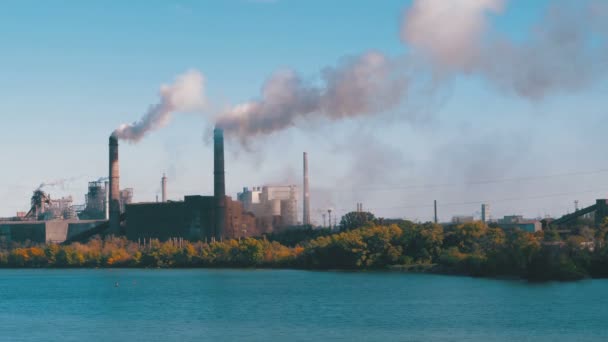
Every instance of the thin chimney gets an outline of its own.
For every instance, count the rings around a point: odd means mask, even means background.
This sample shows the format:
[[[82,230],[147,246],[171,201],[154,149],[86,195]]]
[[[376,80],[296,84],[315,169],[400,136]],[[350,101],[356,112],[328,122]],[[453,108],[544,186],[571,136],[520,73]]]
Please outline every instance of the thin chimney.
[[[308,161],[307,152],[304,152],[303,155],[303,225],[311,225],[310,216],[310,195],[309,190],[308,167]]]
[[[163,203],[167,202],[167,179],[166,174],[163,174],[163,176],[161,180],[161,184],[162,200]]]

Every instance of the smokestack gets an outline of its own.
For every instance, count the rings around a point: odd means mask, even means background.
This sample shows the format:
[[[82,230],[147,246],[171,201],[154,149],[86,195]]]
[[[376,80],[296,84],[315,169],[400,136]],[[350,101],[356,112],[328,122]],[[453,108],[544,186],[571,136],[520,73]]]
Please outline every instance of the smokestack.
[[[116,136],[112,135],[109,139],[109,216],[109,223],[110,231],[114,233],[118,233],[120,229],[120,206],[119,165],[118,144],[118,140]]]
[[[225,182],[224,159],[224,143],[223,130],[218,128],[214,129],[214,196],[216,205],[215,220],[215,232],[214,237],[218,239],[222,238],[225,225],[225,215],[226,211],[225,204]]]
[[[307,152],[304,152],[303,155],[303,225],[311,225],[310,218],[310,195],[309,191],[308,168],[308,163]]]
[[[438,223],[437,208],[437,202],[438,201],[434,200],[434,223],[436,224]]]
[[[167,202],[167,179],[166,174],[163,174],[163,176],[161,180],[162,201],[163,203]]]

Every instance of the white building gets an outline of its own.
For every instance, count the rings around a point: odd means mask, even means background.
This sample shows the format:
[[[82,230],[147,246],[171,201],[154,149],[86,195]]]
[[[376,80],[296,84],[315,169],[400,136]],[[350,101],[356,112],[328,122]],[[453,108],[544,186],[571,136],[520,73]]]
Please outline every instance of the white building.
[[[255,215],[259,225],[267,231],[271,231],[277,228],[284,227],[294,226],[298,224],[297,209],[297,197],[298,195],[297,186],[293,185],[283,185],[279,186],[269,186],[248,188],[244,188],[242,193],[238,193],[237,198],[243,205],[244,210]]]
[[[481,207],[481,221],[485,223],[487,223],[489,222],[491,217],[490,214],[490,205],[488,204],[482,204]]]

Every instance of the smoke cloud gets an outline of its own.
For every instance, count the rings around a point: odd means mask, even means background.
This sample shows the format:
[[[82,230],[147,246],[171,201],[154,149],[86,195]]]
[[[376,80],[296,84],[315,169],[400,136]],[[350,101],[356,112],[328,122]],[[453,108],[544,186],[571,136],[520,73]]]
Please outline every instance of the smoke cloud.
[[[207,102],[204,94],[205,88],[205,78],[201,73],[195,70],[191,70],[178,76],[172,84],[168,85],[162,85],[160,89],[160,102],[150,106],[148,110],[141,119],[130,124],[124,124],[114,131],[113,135],[119,139],[134,142],[138,142],[149,132],[166,126],[170,121],[173,113],[180,112],[196,111],[202,109]]]
[[[501,0],[416,0],[405,14],[401,32],[402,41],[428,60],[436,72],[463,72],[478,75],[498,88],[531,99],[540,99],[552,93],[581,89],[606,72],[607,67],[606,40],[606,12],[597,10],[602,7],[599,1],[586,0],[574,2],[559,1],[551,5],[541,20],[535,24],[524,41],[516,41],[489,28],[490,15],[500,13],[506,4]]]
[[[68,178],[59,179],[48,182],[41,183],[36,190],[41,190],[48,187],[60,187],[61,189],[65,189],[69,184],[74,182],[82,178],[83,178],[82,174],[81,176],[79,176]]]
[[[293,70],[283,70],[275,73],[263,86],[260,99],[238,105],[220,115],[215,125],[225,130],[227,134],[240,137],[243,142],[253,136],[267,134],[291,127],[300,119],[321,117],[333,120],[386,111],[399,104],[405,93],[407,86],[407,80],[403,72],[389,58],[377,52],[369,52],[356,57],[344,59],[338,66],[325,68],[320,73],[320,86],[306,81]]]
[[[415,88],[417,83],[432,80],[435,88],[440,88],[449,76],[460,74],[478,76],[496,88],[528,99],[539,100],[551,94],[582,89],[605,74],[608,68],[608,6],[599,0],[553,1],[543,16],[521,40],[516,40],[494,29],[491,20],[505,10],[508,0],[414,0],[404,14],[399,37],[409,50],[403,56],[391,58],[374,51],[344,59],[334,66],[324,68],[313,78],[304,77],[292,69],[280,70],[267,79],[258,98],[234,106],[220,113],[216,119],[216,126],[223,129],[228,136],[239,138],[244,146],[253,137],[287,129],[304,120],[340,120],[383,113],[400,106]],[[196,71],[190,71],[178,77],[173,84],[161,87],[159,103],[152,105],[144,116],[138,121],[120,126],[113,134],[120,139],[136,142],[142,139],[147,132],[166,126],[174,112],[198,110],[207,103],[204,95],[205,81],[203,75]],[[416,114],[410,110],[402,110],[399,118],[416,122]],[[431,69],[417,68],[416,75],[406,66],[417,65],[421,58]]]
[[[500,13],[504,7],[504,0],[415,0],[410,9],[406,11],[401,32],[401,38],[403,42],[423,53],[437,66],[443,67],[468,69],[472,67],[478,57],[481,43],[488,26],[489,14],[494,13]]]
[[[597,0],[581,0],[572,7],[572,2],[558,1],[552,4],[523,40],[517,41],[493,29],[491,24],[492,16],[501,14],[506,8],[507,0],[414,0],[411,7],[405,11],[400,34],[402,42],[409,48],[408,54],[393,60],[378,52],[369,52],[356,57],[343,60],[338,66],[325,68],[320,73],[317,83],[308,82],[293,70],[278,71],[265,82],[259,99],[237,105],[219,115],[216,125],[224,129],[228,135],[240,137],[242,143],[255,136],[273,133],[296,125],[298,120],[322,118],[337,120],[385,112],[400,105],[418,77],[413,77],[404,66],[413,65],[422,58],[430,67],[430,78],[439,85],[448,76],[460,73],[478,76],[498,89],[534,100],[542,99],[550,94],[580,89],[590,84],[608,70],[608,56],[606,44],[607,26],[606,5]],[[416,115],[405,110],[401,118],[414,120]]]

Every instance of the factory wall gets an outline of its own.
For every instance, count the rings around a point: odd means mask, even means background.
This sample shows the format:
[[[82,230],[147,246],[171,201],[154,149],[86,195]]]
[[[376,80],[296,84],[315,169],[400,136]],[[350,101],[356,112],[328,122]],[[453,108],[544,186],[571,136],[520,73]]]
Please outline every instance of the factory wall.
[[[145,203],[126,205],[127,226],[126,231],[128,239],[137,241],[140,238],[157,238],[163,240],[178,236],[189,238],[185,217],[185,202],[168,202],[164,203]]]
[[[24,242],[29,241],[37,243],[43,243],[47,242],[60,243],[64,242],[66,239],[84,231],[91,229],[106,221],[102,220],[81,221],[65,220],[55,220],[51,221],[28,221],[0,223],[0,235],[8,240],[16,242]]]
[[[215,235],[215,216],[217,205],[214,196],[186,196],[183,201],[177,202],[129,204],[126,208],[126,228],[127,238],[133,241],[145,238],[155,238],[163,241],[173,237],[180,237],[192,240],[204,240],[209,241],[213,238],[234,238],[259,235],[254,215],[244,212],[241,202],[234,201],[229,197],[225,197],[224,224],[223,234],[219,237]]]

